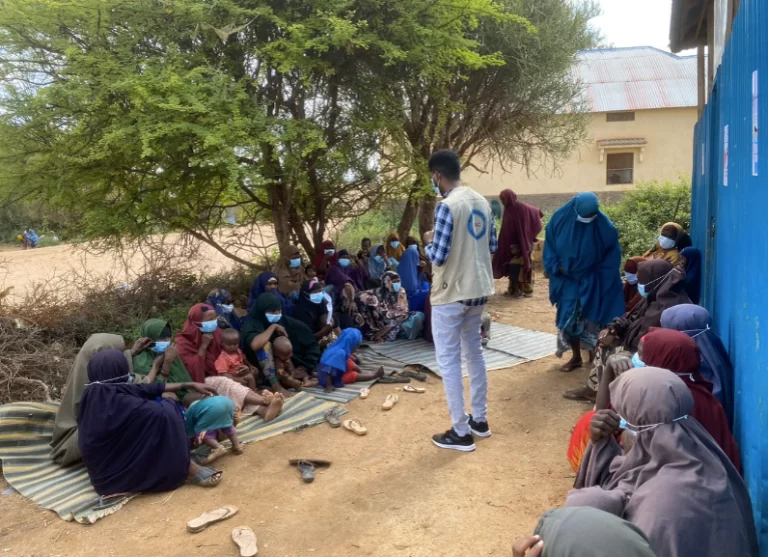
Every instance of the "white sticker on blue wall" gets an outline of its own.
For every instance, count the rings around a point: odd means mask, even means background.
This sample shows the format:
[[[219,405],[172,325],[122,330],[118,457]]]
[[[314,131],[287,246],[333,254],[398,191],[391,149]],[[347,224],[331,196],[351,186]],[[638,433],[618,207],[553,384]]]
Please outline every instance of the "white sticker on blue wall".
[[[758,72],[756,69],[752,75],[752,176],[757,177],[758,175]]]
[[[723,186],[728,187],[728,172],[729,150],[729,125],[725,125],[723,131]]]

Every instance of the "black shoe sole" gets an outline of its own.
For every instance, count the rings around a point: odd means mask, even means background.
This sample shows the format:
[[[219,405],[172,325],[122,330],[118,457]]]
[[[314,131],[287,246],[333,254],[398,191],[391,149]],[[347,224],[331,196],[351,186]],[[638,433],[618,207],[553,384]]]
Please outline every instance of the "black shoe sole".
[[[434,445],[440,448],[444,449],[455,450],[463,452],[472,452],[476,450],[476,444],[468,445],[463,445],[445,444],[437,442],[433,439],[432,441]]]

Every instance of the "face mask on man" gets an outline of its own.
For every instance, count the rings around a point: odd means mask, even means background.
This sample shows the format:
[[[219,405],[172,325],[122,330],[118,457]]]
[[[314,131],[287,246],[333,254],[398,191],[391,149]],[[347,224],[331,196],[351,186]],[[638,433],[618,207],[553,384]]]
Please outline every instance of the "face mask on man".
[[[675,247],[676,241],[665,236],[662,235],[658,237],[658,242],[661,248],[665,250],[671,249]]]
[[[269,323],[273,324],[277,323],[281,320],[282,316],[282,313],[275,314],[267,313],[266,312],[266,317]]]
[[[431,179],[431,184],[433,188],[435,195],[439,196],[443,195],[442,194],[437,183],[434,179]]]
[[[234,305],[232,304],[219,304],[219,307],[226,313],[232,313],[234,310]]]
[[[343,268],[345,268],[349,266],[350,264],[350,260],[345,258],[343,258],[338,260],[338,264]]]
[[[324,295],[322,291],[317,293],[310,293],[310,301],[313,303],[318,304],[322,303],[324,299]]]
[[[212,320],[210,321],[205,321],[201,323],[200,330],[205,334],[211,333],[215,331],[218,327],[218,320]]]
[[[400,242],[398,241],[392,241],[391,243],[390,241],[390,245],[393,249],[397,249],[400,245]]]
[[[301,264],[301,258],[292,258],[289,263],[291,268],[298,268]]]
[[[153,351],[159,354],[161,354],[165,353],[168,348],[171,345],[170,341],[157,341],[152,348]]]

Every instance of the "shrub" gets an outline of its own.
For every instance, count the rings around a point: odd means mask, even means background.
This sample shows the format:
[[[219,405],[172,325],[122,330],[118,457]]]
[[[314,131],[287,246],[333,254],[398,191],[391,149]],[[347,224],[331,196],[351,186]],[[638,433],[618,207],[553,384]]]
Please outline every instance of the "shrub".
[[[383,207],[379,210],[366,213],[345,223],[338,235],[337,246],[348,250],[352,253],[356,253],[359,248],[363,238],[370,238],[373,244],[384,243],[390,233],[397,230],[402,214],[402,207],[393,204],[387,207]],[[414,232],[415,226],[411,234],[417,236]],[[404,241],[405,237],[400,239]]]

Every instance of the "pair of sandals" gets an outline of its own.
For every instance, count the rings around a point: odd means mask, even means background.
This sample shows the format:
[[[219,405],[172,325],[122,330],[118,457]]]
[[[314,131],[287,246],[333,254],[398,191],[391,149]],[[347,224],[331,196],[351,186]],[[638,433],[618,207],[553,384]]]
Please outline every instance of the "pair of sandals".
[[[228,505],[205,513],[187,522],[187,530],[191,533],[198,533],[203,531],[210,526],[228,519],[235,515],[239,510],[236,506]],[[240,557],[253,557],[258,554],[257,537],[251,528],[247,526],[241,526],[233,529],[231,534],[233,542],[237,545],[240,552]]]

